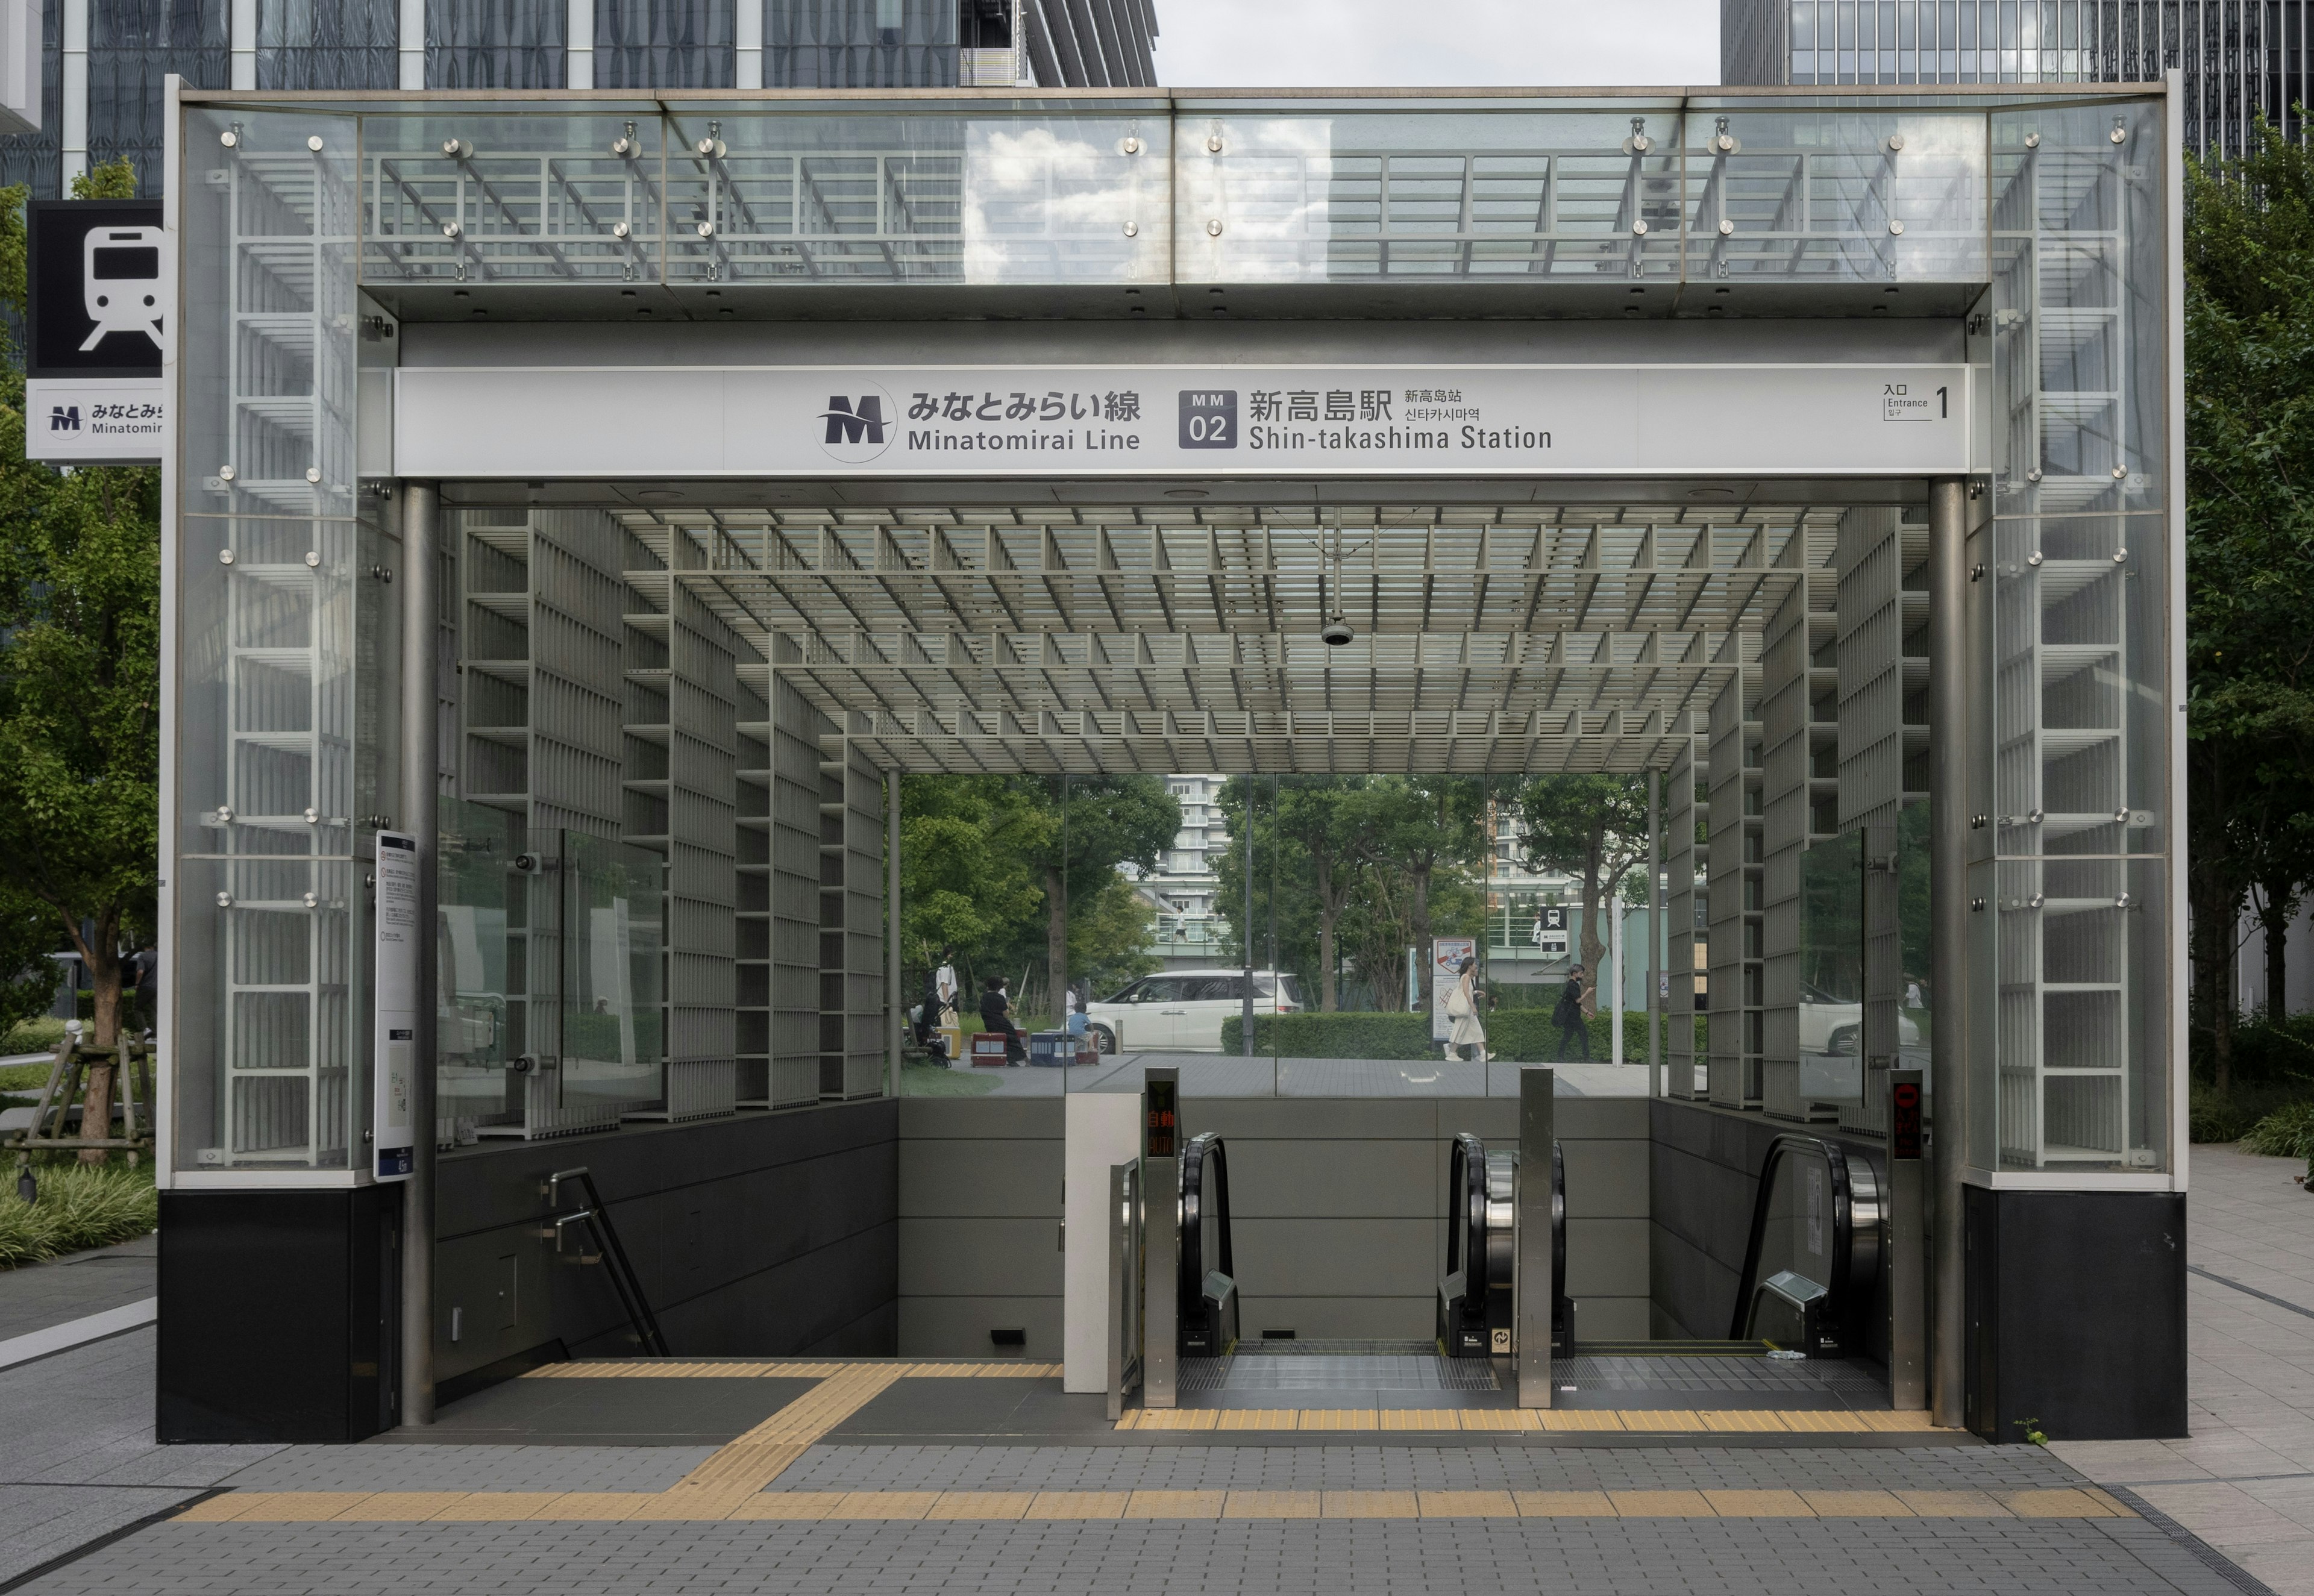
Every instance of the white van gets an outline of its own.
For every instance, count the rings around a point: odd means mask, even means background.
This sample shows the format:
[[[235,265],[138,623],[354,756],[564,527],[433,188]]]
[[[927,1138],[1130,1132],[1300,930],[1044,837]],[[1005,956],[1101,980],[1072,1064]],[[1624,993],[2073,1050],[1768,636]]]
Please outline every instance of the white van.
[[[1108,999],[1087,1005],[1088,1030],[1099,1052],[1221,1052],[1224,1020],[1243,1013],[1245,973],[1241,969],[1205,968],[1171,971],[1140,978]],[[1259,970],[1253,974],[1256,1013],[1291,1014],[1303,1008],[1296,975]]]

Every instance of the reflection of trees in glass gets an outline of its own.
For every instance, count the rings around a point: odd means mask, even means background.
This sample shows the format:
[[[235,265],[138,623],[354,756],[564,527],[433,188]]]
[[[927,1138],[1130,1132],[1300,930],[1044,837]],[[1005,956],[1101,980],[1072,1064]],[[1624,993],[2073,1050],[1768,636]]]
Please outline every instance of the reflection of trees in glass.
[[[1929,851],[1930,823],[1930,801],[1923,798],[1905,804],[1898,814],[1898,905],[1900,973],[1899,1004],[1905,1010],[1921,1010],[1915,1017],[1924,1040],[1927,1033],[1931,932]]]
[[[1863,997],[1862,832],[1857,831],[1812,844],[1801,856],[1801,1003],[1860,1004]]]

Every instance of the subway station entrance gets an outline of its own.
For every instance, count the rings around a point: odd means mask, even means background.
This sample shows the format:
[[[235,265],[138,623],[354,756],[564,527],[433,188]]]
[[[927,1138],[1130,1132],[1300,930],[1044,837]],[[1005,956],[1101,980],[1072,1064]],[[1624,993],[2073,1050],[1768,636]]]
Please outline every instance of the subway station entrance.
[[[168,498],[162,1429],[170,1440],[341,1439],[537,1415],[649,1364],[827,1382],[828,1428],[872,1412],[886,1433],[1321,1428],[1724,1430],[2148,1436],[2184,1433],[2179,142],[2161,89],[2080,87],[2065,95],[1749,92],[1395,95],[176,95],[167,204],[182,286]],[[977,1098],[905,1094],[897,859],[906,774],[1646,772],[1653,798],[1647,1042],[1622,1072],[1174,1054],[1141,1045]],[[1836,921],[1860,983],[1838,1048],[1802,957]],[[246,1335],[252,1292],[322,1328],[303,1350]]]

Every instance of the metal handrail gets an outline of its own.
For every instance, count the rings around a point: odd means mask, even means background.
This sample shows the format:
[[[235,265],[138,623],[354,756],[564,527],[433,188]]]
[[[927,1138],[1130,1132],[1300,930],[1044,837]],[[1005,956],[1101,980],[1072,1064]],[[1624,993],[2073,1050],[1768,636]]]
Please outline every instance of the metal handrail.
[[[585,1222],[595,1238],[600,1257],[610,1265],[610,1278],[647,1356],[669,1357],[671,1353],[589,1170],[585,1166],[550,1174],[547,1180],[547,1198],[551,1209],[559,1199],[559,1187],[564,1181],[576,1181],[583,1186],[587,1200],[585,1207],[553,1216],[552,1231],[560,1253],[562,1232],[571,1223]]]
[[[1762,1282],[1760,1273],[1777,1171],[1785,1159],[1794,1154],[1822,1159],[1827,1168],[1832,1223],[1831,1280],[1818,1283],[1826,1291],[1819,1320],[1833,1327],[1844,1349],[1853,1338],[1851,1327],[1863,1301],[1877,1284],[1880,1260],[1882,1206],[1879,1180],[1868,1158],[1850,1159],[1850,1150],[1824,1138],[1785,1132],[1774,1138],[1762,1164],[1744,1260],[1731,1315],[1729,1340],[1750,1340]]]

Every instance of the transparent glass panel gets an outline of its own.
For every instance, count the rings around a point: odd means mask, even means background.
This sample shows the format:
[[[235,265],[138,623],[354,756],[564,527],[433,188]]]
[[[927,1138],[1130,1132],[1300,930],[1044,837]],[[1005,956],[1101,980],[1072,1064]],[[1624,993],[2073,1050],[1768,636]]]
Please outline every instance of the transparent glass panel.
[[[1810,1101],[1861,1102],[1866,1048],[1864,991],[1863,832],[1852,831],[1806,848],[1800,858],[1798,1044],[1799,1096]]]
[[[363,273],[369,282],[628,282],[658,278],[663,214],[659,118],[610,115],[505,116],[479,106],[472,116],[366,117],[363,125]]]
[[[393,745],[399,612],[369,571],[390,560],[376,502],[358,503],[354,484],[353,120],[306,113],[188,111],[181,255],[187,302],[215,312],[183,329],[179,538],[176,745],[179,812],[168,818],[178,868],[172,959],[183,994],[173,1045],[176,1168],[343,1169],[367,1119],[368,833],[395,772],[378,750]]]
[[[1166,281],[1171,264],[1166,217],[1170,123],[1163,116],[1074,117],[1027,111],[1005,116],[676,116],[669,119],[668,278],[675,282],[783,282],[835,284],[1124,284]]]
[[[665,1054],[662,967],[664,860],[649,849],[567,833],[561,867],[563,883],[561,1089],[565,1108],[653,1102],[660,1098]]]
[[[1644,114],[1486,112],[1276,116],[1182,114],[1175,211],[1182,281],[1245,283],[1392,279],[1611,281],[1677,273],[1682,209],[1678,185],[1679,117],[1666,110]]]
[[[2005,860],[1997,864],[1997,923],[1998,1168],[2014,1169],[2160,1168],[2168,1120],[2166,861],[2157,859]]]
[[[455,1124],[461,1141],[466,1128],[518,1118],[521,1100],[510,1066],[521,1051],[514,1008],[520,1002],[523,972],[518,961],[521,913],[508,911],[525,879],[515,869],[516,818],[506,811],[454,798],[442,803],[437,881],[437,1118]]]
[[[1690,116],[1686,124],[1687,275],[1697,278],[1871,282],[1982,281],[1987,273],[1984,232],[1985,126],[1982,113],[1892,106],[1881,114],[1807,110]]]
[[[1995,846],[2003,855],[2155,853],[2165,846],[2168,727],[2163,710],[2168,658],[2165,599],[2168,568],[2163,517],[2135,516],[2003,519],[1995,522]]]
[[[2003,515],[2159,508],[2164,502],[2166,309],[2164,152],[2159,105],[2135,102],[1995,113],[1992,119],[1991,182],[1996,511]]]

